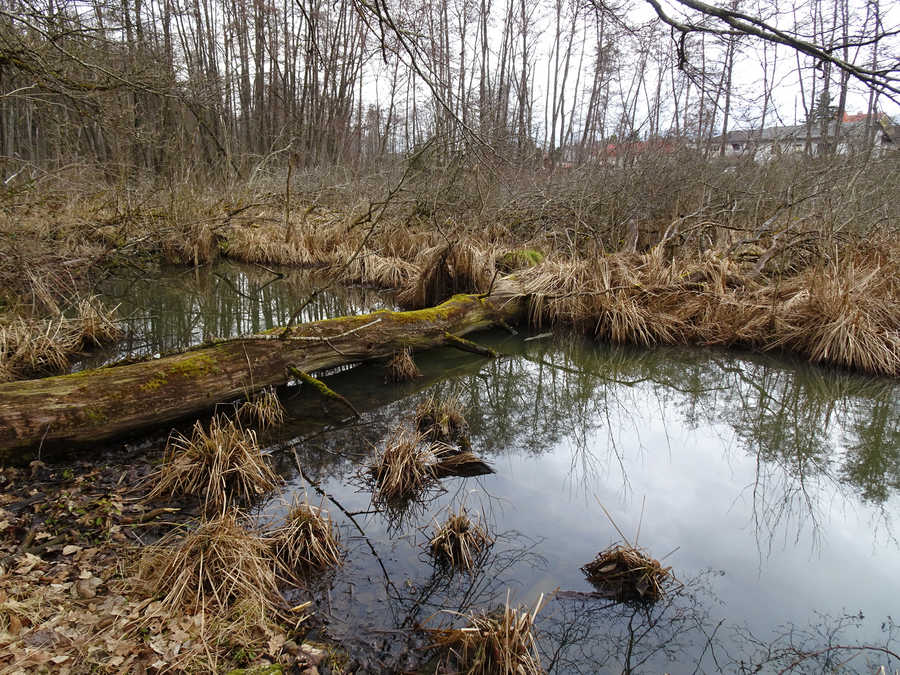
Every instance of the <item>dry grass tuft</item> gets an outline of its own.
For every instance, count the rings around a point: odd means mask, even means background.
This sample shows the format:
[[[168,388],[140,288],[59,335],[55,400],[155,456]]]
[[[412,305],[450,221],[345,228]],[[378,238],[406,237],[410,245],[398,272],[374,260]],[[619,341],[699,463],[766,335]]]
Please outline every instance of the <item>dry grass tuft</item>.
[[[408,286],[411,282],[420,272],[419,268],[414,264],[397,257],[381,255],[371,251],[361,251],[355,258],[356,246],[343,245],[336,253],[335,260],[332,264],[340,273],[340,280],[346,283],[354,283],[382,288],[397,289]],[[347,260],[353,261],[345,265]]]
[[[446,568],[467,571],[473,569],[482,555],[494,543],[486,529],[484,516],[479,520],[473,520],[469,517],[465,506],[461,506],[458,512],[454,512],[448,508],[448,517],[442,524],[434,523],[434,531],[429,542],[429,549],[435,561]]]
[[[438,398],[436,394],[431,394],[428,398],[418,404],[415,415],[415,423],[417,431],[426,439],[434,442],[458,445],[460,449],[466,451],[471,448],[470,434],[468,424],[463,415],[462,405],[458,397]]]
[[[0,382],[30,377],[57,374],[68,370],[71,356],[89,347],[97,346],[115,340],[122,334],[115,320],[115,310],[108,310],[94,297],[78,299],[74,306],[75,317],[71,318],[62,316],[52,320],[29,320],[19,317],[0,325]]]
[[[339,566],[343,559],[337,529],[327,511],[310,504],[307,497],[303,502],[293,502],[285,524],[272,533],[272,541],[276,555],[289,575],[302,577],[313,572],[326,570]]]
[[[261,429],[265,429],[282,424],[285,418],[285,410],[273,388],[267,387],[256,393],[251,399],[246,401],[238,408],[237,415],[238,419]]]
[[[467,616],[468,625],[464,628],[431,630],[433,640],[431,648],[447,652],[443,665],[450,672],[465,673],[469,675],[540,675],[544,673],[533,632],[534,621],[543,604],[543,594],[532,612],[527,608],[510,608],[508,598],[505,606],[492,613],[472,613]]]
[[[897,268],[867,265],[859,266],[851,263],[840,267],[831,265],[821,270],[808,270],[776,309],[773,334],[765,344],[766,348],[787,348],[804,354],[813,362],[831,363],[872,373],[900,376],[900,272]]]
[[[154,475],[155,483],[147,499],[180,495],[192,495],[203,499],[207,513],[223,513],[228,505],[237,501],[248,504],[257,496],[272,490],[279,483],[279,479],[268,465],[260,450],[255,433],[251,430],[246,430],[221,415],[211,419],[208,431],[197,421],[190,438],[176,432],[170,438],[166,448],[164,464],[160,471]]]
[[[531,322],[539,327],[544,323],[573,325],[601,340],[644,345],[682,343],[741,345],[763,350],[784,349],[804,355],[814,362],[828,363],[876,374],[900,376],[900,273],[895,254],[886,252],[881,263],[857,262],[852,255],[775,280],[743,272],[738,264],[720,252],[708,251],[696,260],[682,258],[664,259],[659,248],[645,254],[617,253],[592,261],[551,261],[519,272],[517,277],[529,299]]]
[[[424,438],[419,432],[412,432],[402,427],[397,427],[387,439],[383,451],[379,453],[369,468],[369,473],[373,480],[376,498],[387,503],[404,501],[419,498],[436,480],[432,465],[434,454],[424,442]]]
[[[404,307],[417,308],[434,306],[455,294],[460,293],[486,292],[495,276],[494,252],[489,248],[483,248],[470,241],[458,241],[450,245],[435,246],[422,252],[416,261],[421,273],[398,294],[398,302]]]
[[[408,348],[394,354],[393,358],[388,362],[386,367],[387,371],[386,382],[396,383],[409,381],[423,376],[411,356],[411,350]]]
[[[264,625],[277,614],[280,602],[277,581],[267,542],[242,527],[232,512],[201,523],[195,530],[183,535],[177,532],[169,533],[155,545],[145,548],[140,559],[136,576],[138,580],[161,596],[163,605],[172,613],[193,613],[210,611],[241,620],[249,620]]]
[[[107,310],[95,295],[77,300],[75,307],[75,316],[74,323],[78,332],[80,346],[99,346],[113,341],[121,337],[122,332],[115,319],[115,308]]]
[[[655,602],[661,598],[668,583],[674,579],[670,567],[663,567],[660,562],[650,557],[640,549],[629,545],[624,546],[616,544],[610,547],[597,555],[595,559],[581,568],[589,581],[602,592],[622,602],[632,601]]]

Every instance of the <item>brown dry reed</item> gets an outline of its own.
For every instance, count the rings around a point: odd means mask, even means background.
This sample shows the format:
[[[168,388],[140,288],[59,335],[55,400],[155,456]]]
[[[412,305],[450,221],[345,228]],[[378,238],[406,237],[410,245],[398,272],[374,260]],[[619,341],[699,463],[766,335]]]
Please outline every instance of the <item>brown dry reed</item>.
[[[468,425],[463,414],[463,408],[458,396],[439,397],[436,393],[431,393],[429,397],[419,403],[415,412],[415,423],[417,431],[426,439],[435,442],[446,444],[457,444],[461,450],[466,451],[471,448],[470,434]]]
[[[510,608],[508,595],[505,606],[491,613],[471,613],[465,616],[469,625],[462,628],[431,630],[432,640],[431,648],[446,652],[442,665],[450,672],[463,673],[470,675],[539,675],[544,673],[533,632],[534,621],[543,604],[543,593],[533,611],[525,607]]]
[[[433,306],[458,293],[487,292],[496,273],[494,260],[495,254],[493,247],[482,247],[467,239],[452,244],[435,246],[422,252],[416,259],[416,263],[421,271],[398,295],[398,301],[403,307],[418,308]]]
[[[139,560],[136,577],[147,589],[161,597],[161,602],[171,613],[211,612],[222,616],[239,615],[263,626],[277,614],[281,602],[268,543],[241,526],[235,513],[230,512],[200,523],[197,528],[185,534],[176,530],[166,535],[156,544],[145,548]]]
[[[674,580],[670,567],[663,567],[659,561],[650,557],[646,552],[634,546],[616,544],[599,553],[594,560],[588,563],[581,568],[589,581],[603,593],[621,602],[638,601],[651,603],[657,601],[663,596],[666,586]]]
[[[435,561],[443,567],[453,570],[469,571],[473,569],[482,556],[493,543],[493,538],[488,534],[483,513],[481,519],[471,519],[465,506],[461,506],[455,513],[448,506],[446,519],[441,523],[434,521],[432,535],[429,542],[429,550]]]
[[[398,383],[410,381],[420,377],[422,374],[416,365],[411,355],[411,350],[407,347],[406,349],[396,352],[386,366],[386,381],[390,383]]]
[[[266,387],[255,394],[238,408],[236,417],[243,422],[264,430],[282,424],[285,418],[285,410],[274,388]]]
[[[64,372],[69,369],[71,357],[85,349],[114,341],[122,334],[115,320],[115,309],[107,310],[96,297],[80,298],[74,305],[74,318],[62,316],[51,320],[29,320],[19,317],[5,323],[0,323],[0,382]]]
[[[255,432],[245,429],[223,416],[214,416],[206,430],[200,421],[196,421],[190,438],[175,431],[169,439],[162,468],[154,476],[154,485],[147,499],[184,495],[191,495],[202,499],[207,513],[224,513],[227,505],[238,502],[248,504],[258,496],[268,492],[278,485],[279,479],[269,466],[259,448]]]
[[[685,343],[737,345],[764,350],[786,350],[800,354],[814,362],[833,364],[874,374],[900,376],[900,268],[895,251],[879,264],[840,258],[772,282],[711,251],[698,259],[664,259],[659,249],[646,254],[615,254],[593,261],[549,261],[519,273],[518,278],[529,301],[531,320],[537,327],[545,323],[573,325],[602,340],[643,345]]]
[[[297,578],[301,578],[312,573],[338,567],[342,561],[342,553],[337,529],[328,513],[320,506],[312,506],[306,496],[303,502],[293,502],[284,525],[273,532],[270,538],[277,558],[288,575]]]
[[[374,485],[374,497],[378,500],[390,503],[419,498],[436,480],[432,466],[433,452],[425,443],[422,435],[400,426],[395,429],[386,440],[384,448],[376,457],[368,470]]]

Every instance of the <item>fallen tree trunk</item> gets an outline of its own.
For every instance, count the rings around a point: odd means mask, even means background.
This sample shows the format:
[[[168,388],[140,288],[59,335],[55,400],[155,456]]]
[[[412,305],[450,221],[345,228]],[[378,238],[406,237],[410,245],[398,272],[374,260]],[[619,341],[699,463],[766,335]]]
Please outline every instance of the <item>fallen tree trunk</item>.
[[[0,460],[10,459],[15,451],[48,443],[83,443],[116,437],[202,413],[215,405],[291,379],[290,369],[311,372],[351,363],[390,357],[394,352],[407,347],[417,350],[454,343],[456,337],[518,318],[525,306],[523,298],[511,290],[494,292],[489,298],[475,295],[458,295],[435,307],[407,312],[378,311],[367,315],[334,318],[294,327],[287,339],[279,339],[281,328],[263,334],[221,341],[164,358],[125,365],[115,365],[72,374],[0,385]]]

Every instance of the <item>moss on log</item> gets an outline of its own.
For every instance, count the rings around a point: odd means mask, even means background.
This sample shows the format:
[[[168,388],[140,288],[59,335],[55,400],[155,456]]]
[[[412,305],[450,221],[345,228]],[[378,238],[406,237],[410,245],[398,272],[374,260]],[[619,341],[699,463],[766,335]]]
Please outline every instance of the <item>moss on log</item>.
[[[80,444],[121,436],[202,413],[218,403],[245,396],[266,386],[287,382],[292,366],[308,373],[345,364],[390,357],[396,351],[408,347],[417,350],[443,345],[462,335],[517,319],[525,308],[524,300],[514,292],[500,290],[487,298],[475,295],[457,295],[435,307],[405,312],[382,310],[367,315],[341,317],[296,326],[289,338],[279,339],[280,328],[263,334],[223,341],[155,360],[124,365],[116,365],[55,377],[0,384],[0,461],[14,460],[25,450],[47,444]]]

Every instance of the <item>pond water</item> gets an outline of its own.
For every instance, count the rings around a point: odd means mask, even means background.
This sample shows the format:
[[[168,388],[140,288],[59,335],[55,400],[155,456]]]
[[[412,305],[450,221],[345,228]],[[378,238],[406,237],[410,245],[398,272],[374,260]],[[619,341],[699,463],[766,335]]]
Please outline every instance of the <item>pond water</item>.
[[[424,377],[404,385],[387,385],[382,365],[367,364],[328,376],[327,383],[362,410],[362,419],[344,420],[345,411],[328,408],[302,387],[284,394],[289,423],[266,437],[276,465],[287,481],[284,493],[258,509],[262,523],[278,522],[293,496],[321,499],[297,471],[297,462],[353,519],[329,501],[324,503],[340,525],[347,556],[345,565],[314,588],[291,591],[298,600],[312,595],[327,634],[343,642],[354,657],[371,671],[390,672],[429,658],[415,625],[444,626],[459,620],[451,613],[549,599],[537,617],[543,664],[554,672],[776,672],[789,667],[798,672],[894,672],[900,665],[886,650],[900,653],[895,622],[900,594],[900,545],[894,531],[900,496],[900,382],[814,367],[783,358],[700,349],[638,349],[598,344],[562,333],[538,339],[493,330],[474,337],[503,354],[495,361],[444,348],[415,355]],[[125,354],[154,354],[201,341],[206,334],[229,336],[282,324],[316,281],[305,274],[279,279],[260,269],[223,266],[197,274],[181,270],[144,282],[111,281],[104,293],[129,318],[129,337],[99,360]],[[473,450],[493,466],[495,473],[473,478],[448,478],[422,504],[406,513],[375,513],[360,473],[383,439],[397,424],[410,424],[418,401],[434,392],[460,398],[472,433]],[[595,597],[579,567],[624,536],[670,567],[681,584],[653,606],[623,605]],[[475,574],[436,575],[425,551],[431,521],[461,503],[486,520],[497,541]],[[321,294],[303,315],[304,320],[391,306],[390,296],[355,289]]]

